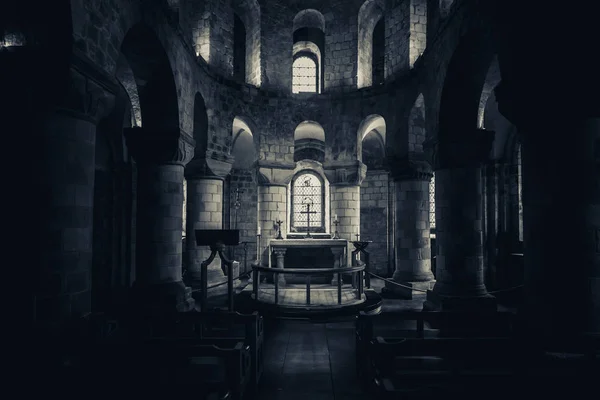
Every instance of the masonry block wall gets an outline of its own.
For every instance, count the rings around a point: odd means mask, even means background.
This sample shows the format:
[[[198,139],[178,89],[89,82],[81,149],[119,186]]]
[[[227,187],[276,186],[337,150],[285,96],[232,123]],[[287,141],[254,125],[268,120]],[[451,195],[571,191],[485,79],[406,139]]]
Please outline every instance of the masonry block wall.
[[[347,89],[355,88],[357,81],[357,74],[358,12],[361,1],[349,1],[342,5],[338,2],[337,7],[331,6],[332,10],[324,14],[326,21],[324,67],[325,65],[324,80],[324,85],[325,91],[337,91]]]
[[[426,45],[427,12],[427,0],[411,0],[410,9],[410,38],[409,61],[411,68],[418,57],[422,54],[425,49]]]
[[[254,171],[250,171],[238,169],[233,169],[230,174],[229,185],[229,225],[231,229],[240,229],[240,242],[248,242],[247,247],[247,254],[248,266],[253,260],[257,259],[256,238],[258,222],[257,221],[257,212],[258,190]],[[240,245],[234,249],[235,261],[239,261],[243,269],[244,246]],[[237,218],[235,206],[236,195],[235,191],[239,188],[240,192],[239,195],[240,207],[237,211]]]
[[[261,260],[263,265],[268,265],[269,258],[268,249],[268,241],[277,237],[277,226],[276,221],[280,220],[284,222],[281,226],[283,238],[287,229],[286,220],[287,212],[287,187],[282,185],[262,185],[258,187],[258,223],[261,228]]]
[[[231,0],[210,0],[202,2],[194,2],[199,4],[194,6],[194,21],[192,24],[192,40],[196,50],[196,54],[203,58],[208,64],[220,70],[225,75],[230,77],[233,73],[233,12],[231,6]]]
[[[336,213],[339,221],[338,230],[340,238],[350,240],[356,240],[356,234],[360,234],[360,186],[342,186],[330,185],[331,212],[331,226],[333,227],[333,219]]]
[[[421,271],[431,271],[430,225],[429,216],[429,180],[403,180],[395,182],[396,194],[396,214],[395,218],[396,224],[395,237],[396,273],[400,275],[396,279],[409,281],[417,277]]]
[[[411,4],[409,1],[399,0],[393,0],[387,3],[389,3],[385,16],[385,38],[386,42],[385,61],[385,75],[386,79],[409,68],[410,50],[410,27],[411,15],[410,17]]]
[[[408,149],[409,153],[423,154],[423,142],[425,141],[426,137],[425,105],[423,96],[419,95],[409,115]]]
[[[372,271],[380,275],[386,275],[388,272],[388,203],[388,173],[385,171],[369,171],[360,188],[360,225],[361,239],[372,241],[369,245],[367,249],[370,253],[370,266]]]

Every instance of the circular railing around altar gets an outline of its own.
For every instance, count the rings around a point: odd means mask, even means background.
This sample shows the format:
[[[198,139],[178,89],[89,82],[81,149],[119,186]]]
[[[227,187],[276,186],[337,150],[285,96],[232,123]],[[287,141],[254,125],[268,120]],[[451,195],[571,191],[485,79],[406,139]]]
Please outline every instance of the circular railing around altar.
[[[356,291],[356,300],[363,300],[364,288],[364,280],[365,266],[361,265],[353,267],[335,268],[274,268],[252,265],[253,273],[253,293],[255,301],[260,301],[259,297],[260,275],[262,273],[273,274],[274,290],[274,304],[279,305],[279,285],[278,278],[280,274],[306,275],[306,306],[311,306],[311,277],[314,276],[337,274],[337,305],[343,305],[342,298],[343,274],[353,274],[353,287]]]

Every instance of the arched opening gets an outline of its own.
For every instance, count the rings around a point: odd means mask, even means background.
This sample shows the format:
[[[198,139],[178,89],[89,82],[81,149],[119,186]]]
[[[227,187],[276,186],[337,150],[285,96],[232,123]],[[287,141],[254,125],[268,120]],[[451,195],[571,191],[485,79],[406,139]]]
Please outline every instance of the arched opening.
[[[323,80],[325,45],[325,20],[323,15],[319,11],[312,9],[308,9],[300,12],[295,16],[293,23],[293,52],[292,75],[292,93],[321,93],[323,86]]]
[[[366,117],[361,123],[358,129],[357,136],[357,159],[362,161],[366,164],[363,154],[363,149],[365,141],[368,135],[372,135],[369,140],[379,140],[383,148],[382,158],[385,157],[386,127],[385,119],[381,115],[373,114]],[[370,142],[369,146],[378,146],[377,142]]]
[[[294,133],[294,160],[295,162],[303,160],[312,160],[320,162],[324,162],[325,150],[325,134],[324,130],[320,124],[314,121],[304,121],[297,126]]]
[[[384,13],[384,5],[377,0],[367,0],[361,7],[358,14],[358,43],[357,86],[359,88],[372,86],[375,82],[379,83],[383,82],[383,62],[385,55],[385,22],[383,17]]]
[[[370,265],[375,273],[389,275],[388,228],[391,222],[389,187],[389,177],[385,167],[386,125],[384,118],[376,113],[365,118],[359,127],[357,141],[357,158],[365,164],[368,169],[360,187],[360,237],[373,242],[369,245],[370,257]]]
[[[142,24],[138,24],[131,28],[123,40],[121,50],[132,70],[138,92],[142,118],[145,127],[157,131],[166,131],[179,129],[179,120],[177,90],[167,54],[153,31],[148,27]]]
[[[234,157],[233,169],[250,169],[256,160],[256,152],[252,130],[248,124],[243,118],[236,116],[233,121],[232,134],[232,148],[231,153]]]
[[[234,57],[233,64],[234,78],[260,88],[261,82],[261,43],[260,32],[261,16],[260,7],[257,0],[234,0],[232,4],[234,15]]]

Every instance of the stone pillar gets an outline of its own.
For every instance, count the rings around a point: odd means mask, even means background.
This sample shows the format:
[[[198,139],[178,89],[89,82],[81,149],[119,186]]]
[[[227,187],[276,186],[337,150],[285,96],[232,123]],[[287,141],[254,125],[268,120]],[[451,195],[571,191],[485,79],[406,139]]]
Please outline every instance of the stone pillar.
[[[39,229],[39,234],[31,243],[38,248],[40,263],[35,271],[34,288],[34,322],[39,327],[60,330],[67,320],[87,316],[91,311],[91,282],[93,215],[93,193],[94,187],[96,124],[110,107],[116,92],[116,85],[96,71],[88,75],[80,65],[73,65],[70,71],[70,80],[67,94],[57,107],[45,115],[41,124],[39,169],[34,172],[40,175],[36,203],[40,210],[40,218],[33,230]]]
[[[498,170],[495,163],[490,163],[484,166],[485,186],[484,195],[485,213],[485,264],[484,277],[487,287],[496,287],[496,271],[497,259],[496,255],[497,245],[498,223]]]
[[[331,208],[330,218],[331,228],[335,231],[335,226],[333,222],[336,213],[339,221],[338,232],[340,238],[352,241],[357,240],[356,235],[360,233],[360,185],[336,184],[331,184],[330,188]]]
[[[430,290],[435,282],[431,267],[430,226],[429,215],[429,182],[432,177],[431,167],[426,161],[404,160],[397,160],[390,163],[396,191],[395,198],[396,233],[395,240],[395,271],[391,279],[411,289],[387,283],[384,292],[408,299],[412,299],[414,295],[425,290]]]
[[[489,154],[493,138],[493,132],[478,129],[454,134],[452,140],[433,143],[434,150],[432,160],[435,167],[436,179],[435,195],[436,205],[436,240],[437,248],[436,271],[436,282],[433,289],[427,293],[427,300],[424,305],[424,309],[496,309],[495,298],[488,294],[484,281],[482,237],[483,231],[481,165]],[[432,143],[427,145],[430,151]]]
[[[280,220],[284,222],[281,226],[282,232],[282,236],[285,238],[287,230],[287,186],[280,184],[263,184],[258,187],[258,225],[261,229],[261,242],[260,246],[261,262],[263,266],[268,266],[271,255],[267,253],[269,240],[274,239],[278,236],[276,220]]]
[[[191,310],[194,305],[190,289],[185,286],[182,280],[182,213],[184,166],[192,158],[194,150],[194,140],[178,130],[170,131],[153,131],[146,128],[131,128],[124,130],[128,148],[138,167],[137,209],[136,280],[133,287],[134,308],[142,312],[158,313]]]
[[[211,252],[209,246],[198,246],[196,242],[195,229],[223,229],[223,188],[224,178],[229,174],[232,164],[232,160],[217,160],[208,158],[199,153],[185,168],[185,174],[187,182],[186,225],[186,283],[195,288],[199,288],[201,281],[201,263],[209,258]],[[227,280],[221,266],[221,259],[217,256],[207,268],[208,286]]]
[[[286,251],[287,250],[282,248],[278,248],[274,250],[274,254],[276,259],[276,268],[281,269],[285,268],[284,260]],[[277,279],[280,286],[282,286],[286,284],[285,275],[281,274],[278,274]]]

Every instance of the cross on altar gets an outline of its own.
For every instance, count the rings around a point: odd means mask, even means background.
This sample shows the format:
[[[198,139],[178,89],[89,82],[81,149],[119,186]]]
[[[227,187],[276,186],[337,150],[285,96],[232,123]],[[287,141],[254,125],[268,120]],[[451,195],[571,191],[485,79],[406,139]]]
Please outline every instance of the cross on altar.
[[[306,211],[300,211],[301,214],[306,214],[307,216],[307,233],[306,238],[311,238],[310,231],[310,216],[311,214],[315,214],[318,212],[316,211],[310,211],[310,209],[311,203],[307,202],[306,205]]]

